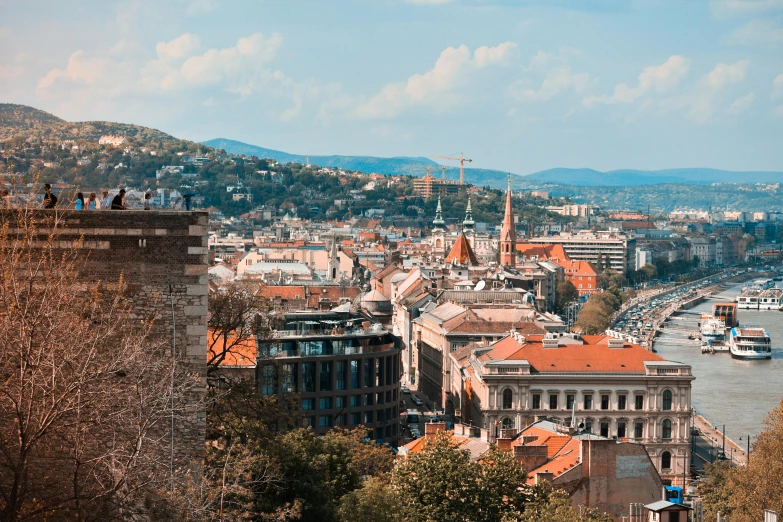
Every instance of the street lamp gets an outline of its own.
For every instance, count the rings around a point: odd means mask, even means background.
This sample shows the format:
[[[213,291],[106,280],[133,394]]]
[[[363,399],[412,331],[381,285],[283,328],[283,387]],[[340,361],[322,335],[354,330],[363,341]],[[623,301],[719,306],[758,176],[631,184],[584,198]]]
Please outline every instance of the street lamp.
[[[752,436],[748,435],[746,436],[742,436],[738,439],[741,441],[746,439],[747,445],[746,460],[746,464],[750,463],[749,462],[750,456],[750,451],[751,437]]]

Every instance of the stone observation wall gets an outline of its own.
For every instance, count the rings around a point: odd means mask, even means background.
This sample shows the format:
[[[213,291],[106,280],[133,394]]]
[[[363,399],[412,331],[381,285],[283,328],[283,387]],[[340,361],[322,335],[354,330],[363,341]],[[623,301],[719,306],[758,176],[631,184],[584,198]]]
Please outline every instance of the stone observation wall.
[[[59,216],[62,224],[58,234],[63,247],[82,238],[82,248],[89,251],[88,259],[79,269],[79,279],[87,284],[102,282],[115,283],[123,276],[125,290],[133,315],[139,318],[155,317],[154,334],[171,342],[176,322],[176,348],[192,375],[201,376],[204,387],[198,386],[187,398],[186,420],[178,420],[175,429],[175,457],[182,464],[202,459],[204,453],[206,414],[204,409],[207,338],[208,280],[208,213],[195,211],[110,211],[34,210],[39,213]],[[13,221],[16,212],[0,210],[0,222]],[[174,316],[169,295],[170,287],[174,298]]]

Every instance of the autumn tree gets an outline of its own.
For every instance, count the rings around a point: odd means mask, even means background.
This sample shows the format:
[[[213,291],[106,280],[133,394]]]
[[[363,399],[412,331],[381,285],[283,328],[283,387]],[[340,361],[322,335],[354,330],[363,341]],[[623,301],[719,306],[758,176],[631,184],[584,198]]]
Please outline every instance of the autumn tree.
[[[173,421],[179,422],[189,388],[198,385],[171,353],[169,341],[153,334],[154,318],[132,317],[124,295],[124,282],[118,273],[116,280],[85,284],[77,273],[88,255],[80,242],[62,238],[60,215],[21,208],[0,213],[0,348],[0,520],[109,520],[122,514],[142,516],[170,485],[174,474],[168,428]]]
[[[555,309],[562,313],[568,306],[579,298],[579,293],[574,284],[568,280],[562,280],[557,283],[555,291]]]
[[[769,413],[765,421],[765,427],[752,447],[748,465],[728,470],[722,467],[712,468],[706,483],[709,485],[705,499],[705,513],[715,513],[719,511],[733,522],[751,522],[763,519],[763,513],[765,509],[783,513],[783,399],[781,404]]]

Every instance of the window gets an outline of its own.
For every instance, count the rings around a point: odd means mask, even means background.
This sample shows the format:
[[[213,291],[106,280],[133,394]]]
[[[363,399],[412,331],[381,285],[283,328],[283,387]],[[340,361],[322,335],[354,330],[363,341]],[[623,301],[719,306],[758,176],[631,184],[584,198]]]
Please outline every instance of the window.
[[[364,387],[372,387],[373,385],[374,377],[373,373],[374,367],[374,361],[372,358],[364,359]]]
[[[618,422],[617,433],[617,437],[620,438],[625,438],[626,436],[626,423],[624,422]]]
[[[377,358],[375,361],[376,365],[375,369],[376,371],[376,386],[384,386],[384,358]]]
[[[627,396],[623,394],[618,396],[618,410],[625,410],[627,406]]]
[[[558,406],[558,394],[550,394],[549,397],[549,409],[552,410],[556,410]]]
[[[503,409],[511,409],[513,402],[513,393],[511,389],[505,389],[503,392],[502,401],[502,405]]]
[[[330,416],[320,416],[319,419],[319,427],[322,428],[328,428],[332,427],[332,417]]]
[[[297,364],[295,363],[282,364],[282,388],[284,393],[292,393],[297,391]]]
[[[341,361],[336,363],[336,390],[346,390],[346,373],[347,361]]]
[[[369,393],[371,394],[365,394],[364,397],[364,406],[372,406],[373,404],[373,394]]]
[[[532,409],[540,409],[541,407],[541,395],[539,394],[533,394],[532,399]]]
[[[315,392],[315,362],[307,362],[302,364],[302,378],[303,392]]]
[[[510,429],[514,427],[514,421],[507,417],[503,419],[501,425],[502,429]]]
[[[359,395],[352,395],[351,398],[350,403],[351,407],[359,407],[361,402],[361,396]]]
[[[336,415],[334,418],[334,425],[337,426],[346,426],[347,424],[347,414],[343,413],[344,414]]]
[[[324,345],[325,341],[321,340],[322,341],[302,341],[299,343],[300,349],[300,354],[304,356],[317,355],[322,355],[324,351]]]
[[[608,410],[609,408],[609,395],[605,394],[604,394],[602,395],[601,396],[601,410]]]
[[[384,403],[384,394],[383,392],[379,392],[376,396],[376,404],[380,404],[379,405]]]
[[[374,422],[373,411],[369,411],[364,413],[364,424],[371,424]]]
[[[351,425],[355,426],[361,424],[361,414],[357,412],[358,413],[351,413]]]
[[[644,396],[642,395],[636,395],[635,398],[635,409],[638,410],[643,410],[644,406]]]
[[[585,431],[589,433],[592,433],[592,421],[590,420],[586,420],[585,423]]]
[[[671,469],[671,453],[667,451],[666,451],[662,453],[661,458],[661,468],[664,469]]]
[[[672,429],[671,420],[667,419],[665,419],[662,424],[662,437],[667,440],[672,438]]]
[[[592,396],[593,395],[589,394],[584,396],[583,405],[583,409],[586,410],[591,410],[592,408]]]
[[[603,437],[608,437],[609,435],[609,423],[607,422],[601,422],[600,425],[600,435]]]
[[[307,417],[306,420],[307,425],[311,428],[314,428],[315,426],[315,417]]]
[[[667,410],[667,411],[672,409],[672,391],[670,390],[664,390],[662,397],[663,399],[663,410]]]
[[[339,396],[335,398],[336,404],[336,408],[344,408],[345,406],[346,400],[345,402],[346,397],[344,396]]]
[[[351,389],[357,389],[360,387],[359,366],[359,361],[357,360],[350,361],[351,377]]]
[[[305,412],[314,410],[315,408],[315,399],[303,399],[302,402],[302,408]]]
[[[272,395],[276,393],[275,386],[275,367],[272,365],[266,365],[262,366],[261,373],[261,393],[264,395]]]
[[[332,398],[330,397],[323,397],[325,398],[320,398],[319,403],[319,409],[322,410],[327,410],[332,409]]]
[[[320,391],[332,391],[332,362],[320,362]]]
[[[634,432],[634,437],[638,439],[644,438],[643,437],[643,423],[641,422],[637,422],[635,423]]]
[[[574,406],[575,399],[575,395],[573,394],[567,394],[566,396],[567,402],[566,406],[568,410],[572,410]]]

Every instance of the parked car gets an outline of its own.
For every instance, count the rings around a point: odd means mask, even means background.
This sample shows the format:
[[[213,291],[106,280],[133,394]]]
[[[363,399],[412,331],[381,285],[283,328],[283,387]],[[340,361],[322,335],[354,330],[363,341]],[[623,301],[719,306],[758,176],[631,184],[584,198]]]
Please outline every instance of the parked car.
[[[401,392],[404,394],[410,394],[411,392],[409,388],[405,386],[401,386]]]
[[[412,400],[412,402],[418,406],[422,406],[424,402],[424,401],[417,397],[413,397]]]

